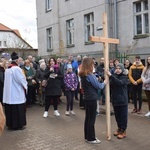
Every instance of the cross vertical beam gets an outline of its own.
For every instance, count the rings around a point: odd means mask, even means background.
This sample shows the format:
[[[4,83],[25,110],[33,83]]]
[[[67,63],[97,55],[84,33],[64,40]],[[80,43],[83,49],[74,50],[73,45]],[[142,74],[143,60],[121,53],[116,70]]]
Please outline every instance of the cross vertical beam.
[[[110,110],[110,86],[108,83],[105,88],[106,88],[106,125],[107,135],[107,139],[110,140],[111,138],[111,125]],[[109,69],[109,49],[108,51],[109,47],[108,42],[104,42],[106,43],[103,43],[104,49],[104,60],[105,68],[108,69]],[[103,15],[103,31],[104,37],[108,38],[108,30],[107,19],[107,15],[105,12]],[[109,77],[105,74],[105,78],[108,82],[109,81]]]
[[[103,33],[104,37],[101,37],[91,36],[90,39],[92,42],[96,42],[103,43],[104,51],[104,59],[105,69],[109,69],[109,44],[111,43],[115,44],[119,44],[119,40],[117,39],[108,38],[108,29],[107,18],[107,14],[105,13],[103,13]],[[109,140],[111,140],[111,126],[110,111],[110,85],[108,84],[107,83],[105,88],[106,90],[106,122],[107,138]],[[109,78],[105,73],[105,78],[109,83]]]

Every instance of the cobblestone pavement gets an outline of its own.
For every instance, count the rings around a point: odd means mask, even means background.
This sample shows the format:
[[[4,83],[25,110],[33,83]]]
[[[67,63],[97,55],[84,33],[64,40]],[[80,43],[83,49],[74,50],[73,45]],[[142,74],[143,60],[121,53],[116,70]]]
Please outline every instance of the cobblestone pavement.
[[[45,108],[38,105],[31,106],[33,107],[27,109],[27,125],[24,130],[12,131],[8,130],[6,127],[0,139],[0,150],[142,150],[140,149],[146,150],[150,150],[150,138],[149,140],[150,132],[150,118],[143,117],[147,109],[147,105],[145,102],[143,105],[143,113],[140,115],[134,115],[130,113],[134,104],[129,104],[129,119],[127,133],[127,137],[121,141],[112,135],[110,142],[106,138],[106,117],[104,113],[101,113],[97,118],[95,128],[96,132],[96,136],[102,141],[101,144],[89,144],[84,141],[83,131],[84,117],[84,110],[79,108],[79,104],[76,100],[74,104],[74,109],[75,115],[67,116],[65,115],[66,101],[64,97],[62,97],[62,101],[59,107],[59,111],[61,114],[60,118],[53,115],[53,107],[50,108],[49,113],[49,118],[43,118],[42,116]],[[111,115],[111,120],[112,134],[116,129],[116,125],[114,115]],[[101,105],[101,111],[104,112],[106,107]]]

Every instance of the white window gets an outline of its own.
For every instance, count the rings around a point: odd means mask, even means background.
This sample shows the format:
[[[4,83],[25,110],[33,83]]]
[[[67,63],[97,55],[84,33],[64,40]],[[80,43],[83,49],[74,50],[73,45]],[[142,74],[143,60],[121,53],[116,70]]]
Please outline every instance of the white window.
[[[74,19],[71,19],[66,21],[67,33],[67,45],[73,45],[74,43]]]
[[[51,51],[52,49],[52,28],[49,28],[45,31],[47,31],[47,51]]]
[[[48,11],[52,10],[52,0],[46,0],[46,11]]]
[[[144,34],[149,33],[149,21],[148,6],[148,0],[142,0],[144,1],[139,1],[135,3],[134,4],[134,17],[135,31],[135,35]]]
[[[85,42],[89,42],[90,40],[90,36],[94,36],[94,14],[92,13],[88,13],[90,14],[86,14],[84,17],[85,25]]]

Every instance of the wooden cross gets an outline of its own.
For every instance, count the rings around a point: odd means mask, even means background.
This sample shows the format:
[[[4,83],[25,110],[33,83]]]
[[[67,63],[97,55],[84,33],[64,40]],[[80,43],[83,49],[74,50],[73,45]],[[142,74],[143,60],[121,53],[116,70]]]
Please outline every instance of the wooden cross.
[[[90,37],[90,41],[94,42],[98,42],[103,43],[104,49],[104,59],[105,69],[109,69],[109,49],[108,51],[109,45],[110,43],[117,44],[119,44],[119,40],[118,39],[108,38],[108,29],[107,18],[107,14],[105,13],[103,13],[103,31],[104,37],[100,37],[92,36]],[[107,139],[110,140],[111,138],[111,126],[110,111],[110,88],[109,84],[106,84],[106,88],[105,86],[106,92],[106,121],[107,127],[106,125],[107,131]],[[109,83],[109,78],[105,73],[105,78]]]

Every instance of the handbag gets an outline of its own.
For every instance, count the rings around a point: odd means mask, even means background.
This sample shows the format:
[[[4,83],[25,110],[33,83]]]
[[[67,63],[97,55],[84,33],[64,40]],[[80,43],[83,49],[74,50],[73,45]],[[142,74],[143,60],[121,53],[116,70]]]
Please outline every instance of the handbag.
[[[43,80],[42,83],[42,87],[46,87],[48,83],[48,80]]]
[[[5,123],[6,119],[4,114],[2,104],[0,102],[0,135],[1,135],[4,129],[5,125]]]

